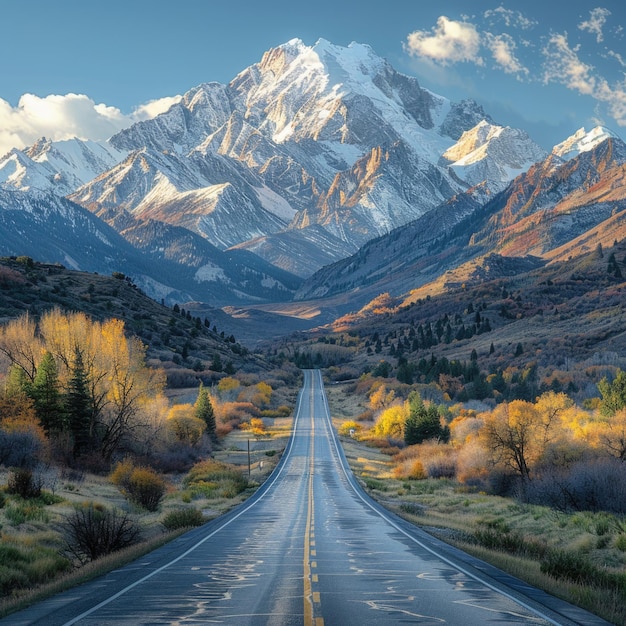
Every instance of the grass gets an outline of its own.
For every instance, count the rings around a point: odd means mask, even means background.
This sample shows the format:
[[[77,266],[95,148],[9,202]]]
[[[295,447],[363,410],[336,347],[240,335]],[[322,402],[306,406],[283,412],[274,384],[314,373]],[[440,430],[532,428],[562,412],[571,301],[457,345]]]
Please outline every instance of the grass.
[[[4,616],[117,568],[163,545],[191,527],[212,519],[245,500],[268,476],[279,461],[291,428],[291,418],[276,418],[271,432],[273,438],[251,443],[250,472],[248,476],[247,434],[236,430],[226,436],[214,459],[199,465],[184,484],[183,477],[169,476],[173,487],[163,500],[158,511],[146,511],[128,502],[108,478],[87,474],[78,481],[59,481],[54,494],[44,491],[40,497],[25,500],[0,490],[0,617]],[[144,540],[132,546],[78,567],[65,553],[63,536],[58,529],[74,506],[87,501],[103,506],[130,510],[139,522]],[[0,469],[0,484],[7,484],[8,473]],[[214,483],[215,489],[206,488],[209,483]],[[187,497],[194,505],[189,507],[186,502]]]
[[[185,529],[179,529],[152,538],[125,549],[89,563],[77,570],[70,571],[44,584],[40,584],[32,588],[23,589],[1,599],[0,600],[0,618],[76,586],[123,566],[166,544],[183,533]]]

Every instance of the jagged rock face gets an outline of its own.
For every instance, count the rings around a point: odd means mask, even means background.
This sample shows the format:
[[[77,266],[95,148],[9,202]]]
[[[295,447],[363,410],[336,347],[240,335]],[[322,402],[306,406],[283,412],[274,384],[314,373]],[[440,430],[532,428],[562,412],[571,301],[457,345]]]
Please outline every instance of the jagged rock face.
[[[277,267],[304,276],[357,250],[361,245],[425,215],[452,198],[472,189],[472,202],[479,203],[508,184],[511,179],[537,159],[541,151],[529,138],[516,130],[499,128],[477,104],[469,100],[456,104],[421,87],[417,79],[400,74],[368,46],[357,43],[344,48],[321,40],[311,47],[296,39],[267,52],[259,62],[244,70],[227,85],[205,83],[193,88],[165,113],[120,132],[100,147],[89,146],[79,161],[54,157],[58,144],[35,145],[27,152],[17,151],[0,161],[0,185],[21,189],[45,186],[102,216],[134,245],[171,259],[172,250],[184,248],[164,241],[180,227],[219,249],[249,250]],[[144,238],[154,237],[160,245],[139,242],[138,232]],[[155,222],[172,226],[157,233]],[[220,276],[220,271],[208,271],[204,275]],[[226,260],[213,257],[215,267]]]
[[[503,209],[491,218],[488,224],[473,235],[471,244],[482,245],[488,243],[494,249],[501,253],[513,255],[532,254],[541,256],[609,217],[616,207],[607,198],[597,197],[592,190],[616,169],[621,172],[626,161],[626,145],[621,140],[611,137],[565,162],[554,153],[544,161],[531,167],[528,172],[518,177],[507,189]],[[622,194],[626,186],[621,184]]]
[[[356,254],[320,270],[306,280],[294,296],[299,300],[324,297],[349,292],[365,303],[383,290],[397,296],[438,278],[462,265],[484,257],[499,259],[496,269],[502,273],[526,270],[527,266],[555,259],[565,259],[595,248],[598,243],[612,244],[626,235],[626,144],[614,135],[595,130],[564,142],[545,158],[520,175],[499,193],[495,194],[485,184],[458,195],[411,223],[363,246]],[[459,159],[483,144],[479,137],[473,136],[474,144],[469,141],[471,134],[465,139],[465,152],[450,151],[448,158]],[[560,147],[565,147],[566,161],[560,154]]]

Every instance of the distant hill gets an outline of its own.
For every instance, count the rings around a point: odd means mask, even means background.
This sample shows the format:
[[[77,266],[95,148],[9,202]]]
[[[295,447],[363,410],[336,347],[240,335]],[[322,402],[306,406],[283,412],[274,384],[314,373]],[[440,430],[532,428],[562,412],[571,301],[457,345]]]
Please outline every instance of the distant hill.
[[[153,363],[165,368],[171,384],[196,383],[200,379],[207,381],[221,377],[227,372],[263,370],[268,365],[238,342],[221,311],[204,310],[202,316],[179,307],[160,304],[147,296],[124,274],[117,272],[108,276],[71,270],[59,265],[43,264],[33,261],[30,257],[0,258],[0,324],[25,314],[37,319],[44,311],[56,307],[70,311],[81,311],[98,320],[117,318],[123,320],[127,331],[138,336],[148,346],[148,357]]]

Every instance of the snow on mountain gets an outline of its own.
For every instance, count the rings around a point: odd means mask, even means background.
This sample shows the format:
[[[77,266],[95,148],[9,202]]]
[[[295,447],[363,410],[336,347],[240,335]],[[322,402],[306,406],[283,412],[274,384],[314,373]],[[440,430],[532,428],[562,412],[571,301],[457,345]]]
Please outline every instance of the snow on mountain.
[[[255,255],[281,268],[304,276],[351,253],[366,242],[421,217],[470,187],[480,190],[474,201],[482,202],[543,154],[523,132],[497,126],[479,105],[469,100],[454,103],[421,87],[417,79],[398,72],[367,45],[353,43],[344,48],[322,39],[310,47],[297,38],[266,52],[260,61],[243,70],[228,84],[204,83],[190,90],[166,112],[121,131],[104,144],[76,140],[52,143],[44,139],[26,151],[13,151],[0,162],[0,187],[26,190],[39,188],[52,190],[102,216],[137,246],[142,245],[156,259],[159,253],[145,238],[158,237],[162,249],[181,250],[167,239],[181,241],[179,227],[221,249],[236,246],[249,261]],[[229,275],[218,255],[193,266],[198,278]],[[169,226],[160,230],[153,227],[156,222]],[[275,280],[265,272],[267,285]]]
[[[126,153],[116,149],[104,142],[85,141],[76,138],[63,141],[52,142],[44,137],[29,148],[23,151],[15,149],[0,159],[0,183],[3,187],[26,190],[30,189],[51,190],[61,196],[67,195],[76,189],[112,167],[125,157]]]
[[[521,173],[527,171],[530,166],[546,157],[547,153],[534,142],[524,131],[496,125],[483,120],[473,128],[464,132],[456,144],[443,153],[442,161],[447,162],[459,178],[473,186],[488,180],[488,187],[493,192],[501,191],[512,180]]]
[[[554,147],[552,153],[565,160],[571,159],[582,153],[592,150],[599,144],[608,138],[618,138],[618,136],[610,130],[602,126],[596,126],[591,131],[587,132],[584,127],[579,129],[576,133]]]

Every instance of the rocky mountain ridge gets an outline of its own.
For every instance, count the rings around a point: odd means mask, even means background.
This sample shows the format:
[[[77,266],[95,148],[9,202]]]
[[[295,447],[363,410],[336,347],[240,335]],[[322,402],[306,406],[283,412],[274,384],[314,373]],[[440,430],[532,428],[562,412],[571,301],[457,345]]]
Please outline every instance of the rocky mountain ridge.
[[[0,160],[0,188],[26,194],[47,192],[72,201],[63,205],[66,217],[71,207],[83,206],[127,241],[138,261],[132,272],[137,283],[144,282],[152,295],[172,300],[182,297],[216,304],[288,300],[303,279],[322,267],[356,253],[362,246],[420,218],[429,224],[425,232],[441,233],[503,190],[511,181],[547,156],[524,132],[499,126],[473,101],[454,103],[421,87],[416,79],[399,73],[362,43],[343,47],[321,40],[311,47],[296,38],[265,53],[259,62],[245,69],[227,85],[207,82],[192,89],[166,112],[122,131],[101,145],[77,140],[53,143],[43,140],[26,151],[13,151]],[[605,133],[599,130],[593,138],[584,133],[563,143],[551,157],[555,164],[595,145]],[[71,249],[59,249],[45,262],[73,258]],[[185,280],[162,281],[171,263]],[[325,291],[308,286],[298,296]],[[12,209],[10,197],[4,195],[5,209]],[[20,253],[8,245],[0,253]],[[75,228],[76,220],[68,219],[67,229]],[[108,255],[97,254],[95,265]]]

